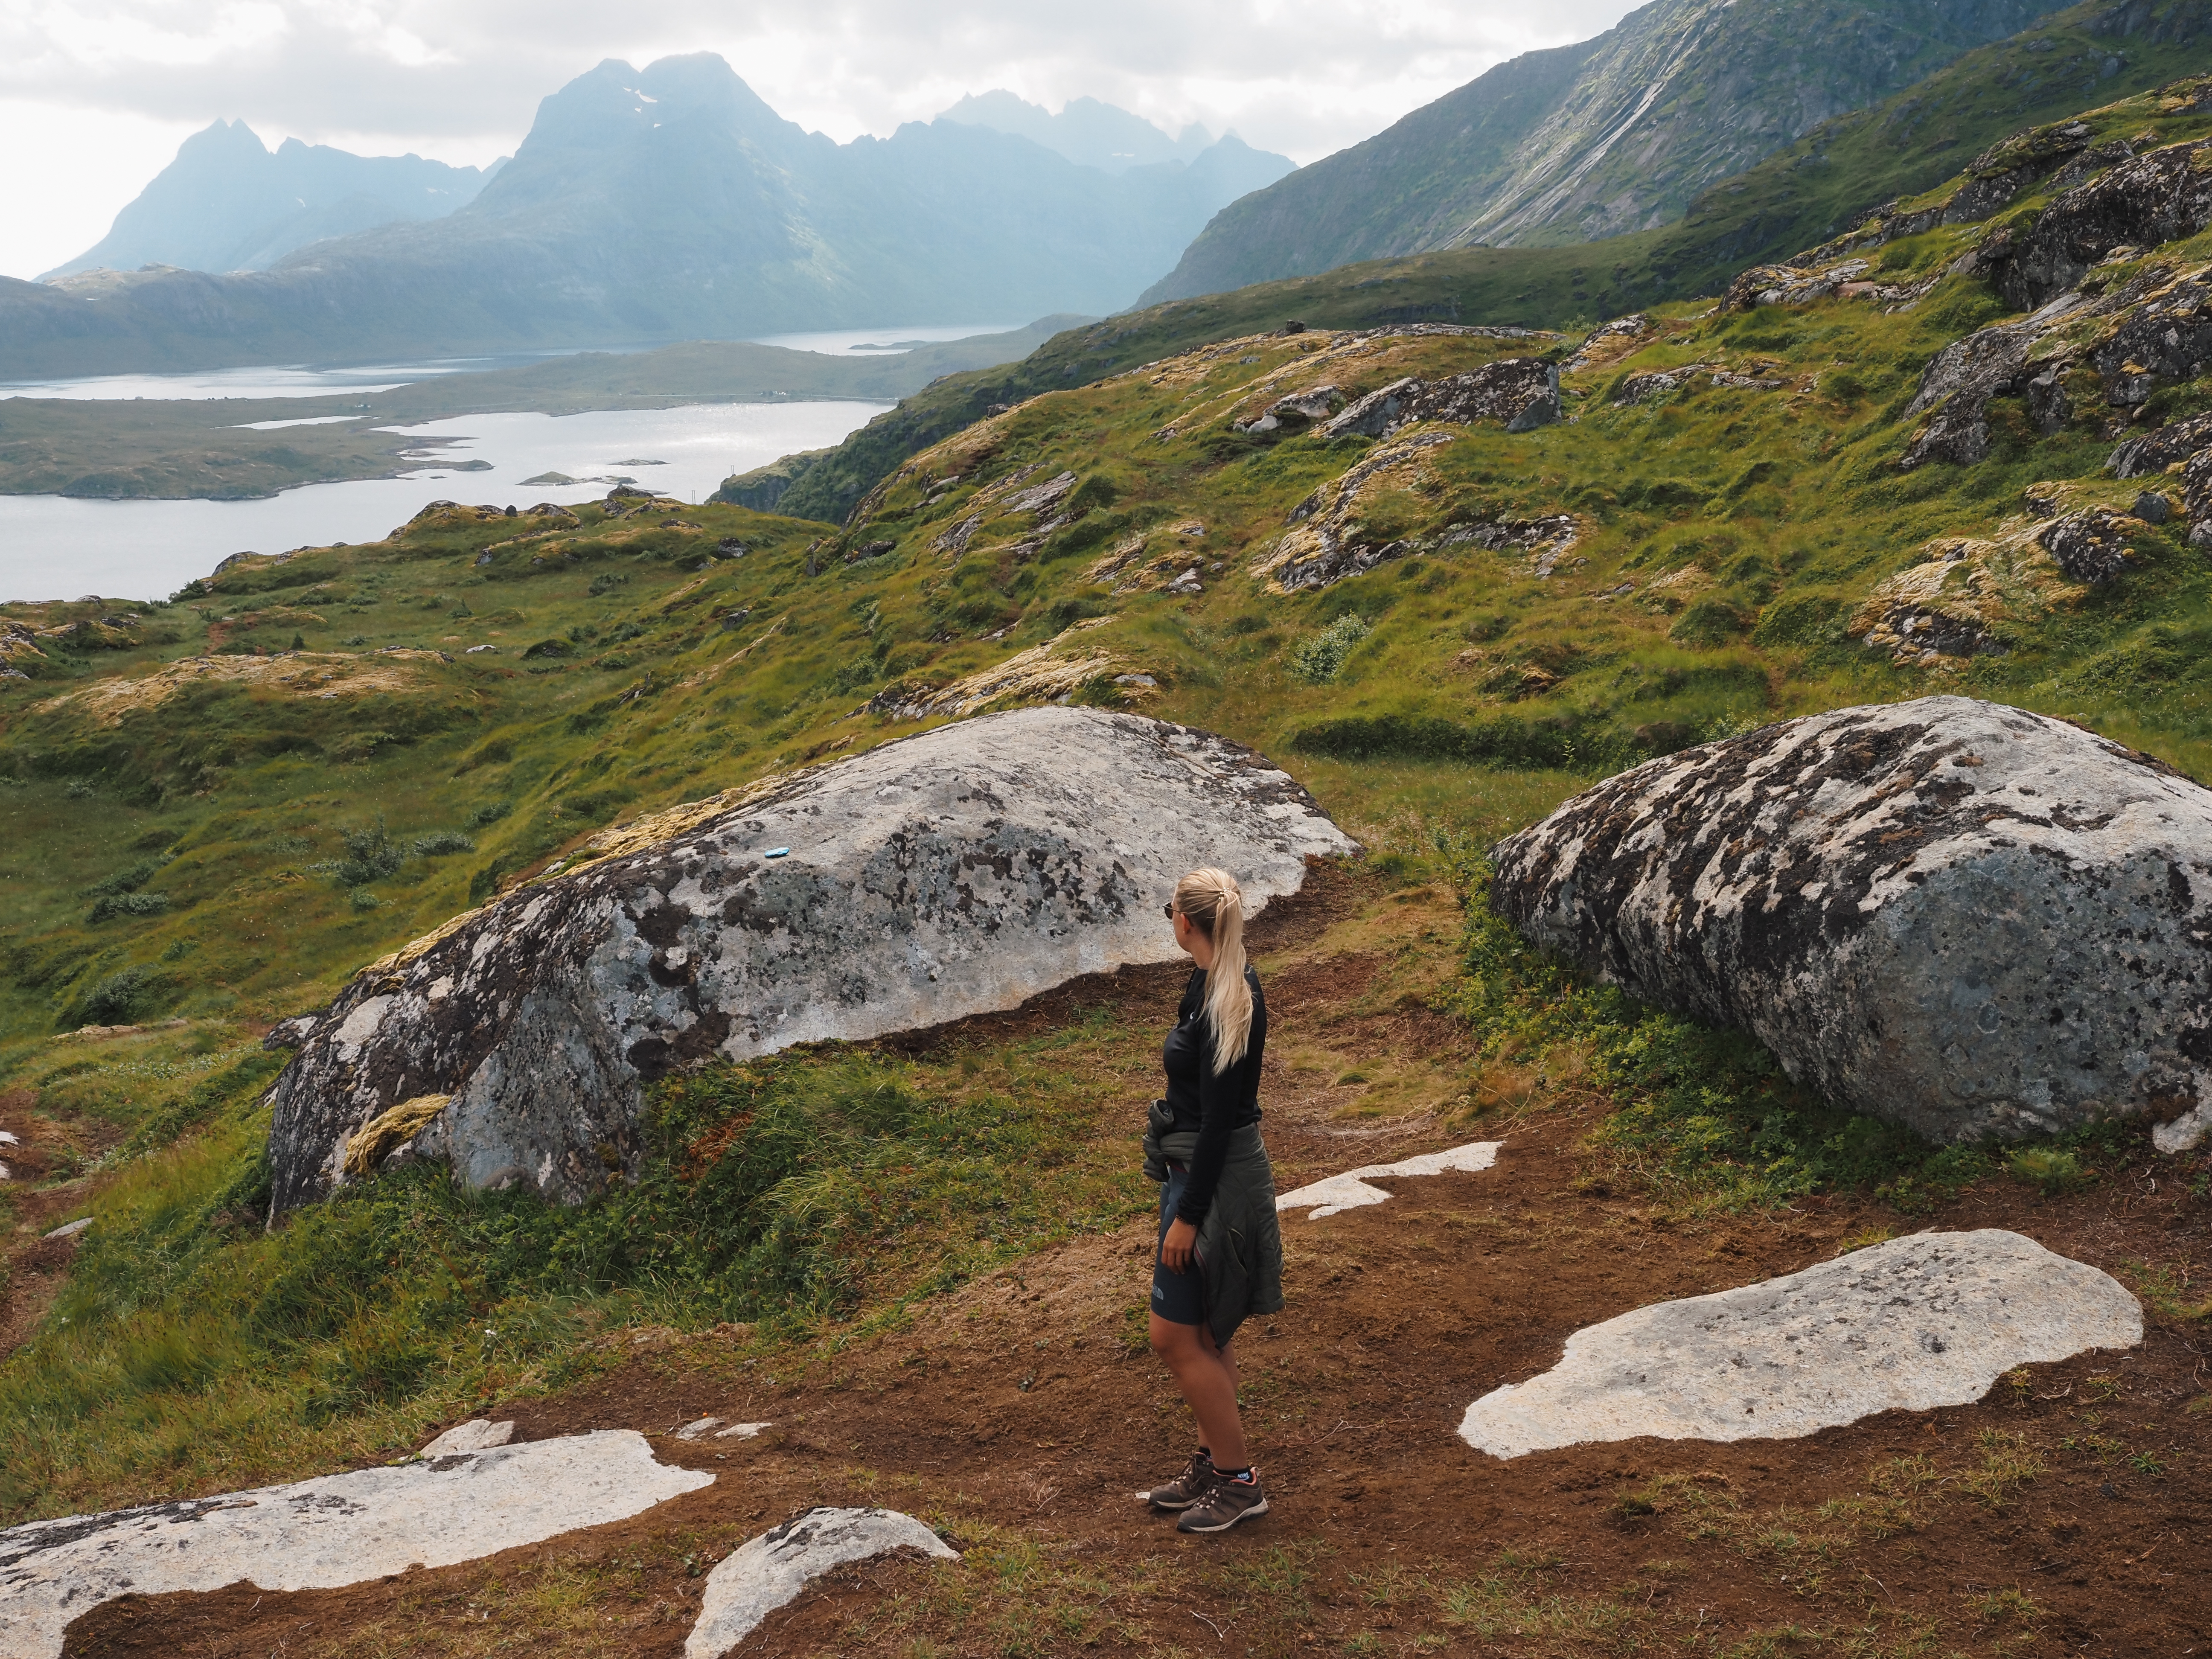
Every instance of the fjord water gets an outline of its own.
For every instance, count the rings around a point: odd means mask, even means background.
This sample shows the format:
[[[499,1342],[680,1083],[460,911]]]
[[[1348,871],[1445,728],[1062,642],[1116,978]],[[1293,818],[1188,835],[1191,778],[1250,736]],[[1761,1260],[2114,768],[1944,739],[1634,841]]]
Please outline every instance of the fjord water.
[[[550,416],[530,412],[466,416],[396,428],[426,445],[422,467],[401,477],[308,485],[257,501],[96,501],[46,495],[0,496],[0,600],[46,600],[91,594],[135,599],[164,597],[235,551],[279,552],[299,547],[378,539],[435,498],[522,507],[543,501],[573,502],[603,495],[617,477],[689,501],[703,498],[726,477],[793,452],[830,446],[884,410],[882,404],[830,401],[715,404]],[[568,474],[574,485],[530,484],[523,481],[548,471]],[[489,470],[455,471],[454,462],[489,462]]]
[[[652,350],[653,343],[524,353],[334,367],[279,364],[189,372],[124,374],[0,381],[0,400],[16,396],[83,400],[203,400],[326,396],[348,392],[373,394],[423,380],[521,367],[549,358],[592,352],[620,354]],[[942,343],[1015,331],[1019,323],[987,322],[945,325],[884,325],[872,328],[761,336],[752,343],[836,356],[897,355],[916,344]]]

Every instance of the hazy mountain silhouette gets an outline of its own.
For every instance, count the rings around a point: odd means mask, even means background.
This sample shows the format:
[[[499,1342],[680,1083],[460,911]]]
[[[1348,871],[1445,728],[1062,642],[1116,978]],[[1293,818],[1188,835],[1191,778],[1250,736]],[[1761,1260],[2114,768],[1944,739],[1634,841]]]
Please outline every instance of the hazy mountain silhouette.
[[[1018,319],[1054,312],[1107,313],[1127,303],[1256,173],[1288,164],[1227,138],[1194,157],[1109,172],[1077,164],[1032,139],[946,118],[841,145],[781,118],[716,55],[663,58],[641,70],[611,59],[546,98],[516,156],[457,212],[310,244],[262,271],[220,275],[183,270],[81,274],[44,285],[0,282],[0,374],[58,374],[306,359],[325,362],[755,335],[807,329]]]
[[[287,138],[272,155],[244,121],[217,121],[185,141],[175,157],[118,216],[107,235],[84,253],[46,274],[47,278],[100,266],[125,270],[156,264],[216,272],[265,269],[301,246],[392,222],[440,218],[471,201],[503,161],[488,169],[449,165],[413,155],[369,158]]]

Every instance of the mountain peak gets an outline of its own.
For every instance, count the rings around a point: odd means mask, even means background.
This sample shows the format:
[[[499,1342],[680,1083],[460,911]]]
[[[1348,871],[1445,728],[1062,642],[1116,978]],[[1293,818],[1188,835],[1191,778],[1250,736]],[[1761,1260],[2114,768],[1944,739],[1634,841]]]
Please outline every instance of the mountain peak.
[[[1215,143],[1203,125],[1191,124],[1177,138],[1133,112],[1087,95],[1070,100],[1056,113],[1002,88],[965,95],[936,118],[987,128],[1029,139],[1077,164],[1117,174],[1135,167],[1194,160]],[[1282,173],[1292,165],[1283,157]]]

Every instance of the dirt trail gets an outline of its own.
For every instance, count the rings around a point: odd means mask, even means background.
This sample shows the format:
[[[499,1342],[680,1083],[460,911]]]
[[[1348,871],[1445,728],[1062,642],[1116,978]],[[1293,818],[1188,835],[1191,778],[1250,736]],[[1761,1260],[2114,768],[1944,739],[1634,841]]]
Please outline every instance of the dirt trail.
[[[526,1438],[624,1426],[661,1437],[701,1414],[775,1425],[757,1441],[655,1441],[663,1460],[716,1472],[717,1484],[630,1522],[476,1564],[331,1592],[132,1598],[73,1626],[70,1655],[269,1655],[680,1652],[706,1569],[741,1540],[811,1504],[877,1503],[923,1515],[975,1555],[960,1568],[885,1561],[834,1574],[750,1638],[744,1653],[1365,1652],[1831,1651],[1943,1652],[2179,1654],[2212,1643],[2212,1414],[2203,1329],[2151,1316],[2143,1347],[2016,1373],[1972,1407],[1883,1416],[1800,1440],[1725,1444],[1643,1440],[1497,1461],[1458,1441],[1458,1417],[1478,1394],[1547,1369],[1572,1330],[1635,1307],[1802,1269],[1899,1220],[1869,1201],[1808,1200],[1776,1216],[1674,1224],[1588,1176],[1589,1107],[1564,1106],[1449,1131],[1419,1115],[1385,1133],[1327,1115],[1328,1085],[1271,1067],[1268,1133],[1282,1186],[1476,1138],[1505,1140],[1495,1170],[1396,1181],[1389,1203],[1285,1226],[1287,1309],[1239,1337],[1249,1423],[1274,1512],[1219,1540],[1183,1540],[1131,1497],[1188,1454],[1188,1420],[1140,1334],[1151,1227],[1073,1242],[926,1305],[913,1326],[823,1362],[744,1361],[714,1340],[659,1349],[570,1394],[502,1407]],[[2130,1264],[2205,1255],[2205,1205],[2180,1192],[2119,1183],[2058,1200],[1993,1182],[1942,1212],[1943,1229],[2005,1225],[2135,1283]],[[1390,1055],[1426,1043],[1447,1070],[1457,1029],[1417,1008],[1373,1006],[1382,954],[1290,963],[1267,983],[1284,1032]],[[1279,919],[1267,948],[1296,956],[1350,909],[1342,896]],[[1179,977],[1151,969],[1113,982],[1133,1013],[1171,1008]],[[1054,1015],[1049,998],[996,1022],[1004,1032]]]

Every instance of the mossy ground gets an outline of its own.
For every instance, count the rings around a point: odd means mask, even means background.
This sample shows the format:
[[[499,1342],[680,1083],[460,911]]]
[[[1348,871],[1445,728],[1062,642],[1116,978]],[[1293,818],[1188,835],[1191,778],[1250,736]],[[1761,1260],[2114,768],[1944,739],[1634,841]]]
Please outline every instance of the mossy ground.
[[[880,713],[1041,646],[1112,662],[1076,695],[1221,730],[1286,763],[1375,856],[1328,969],[1262,961],[1364,986],[1334,1021],[1285,1036],[1281,1079],[1314,1133],[1437,1138],[1568,1113],[1579,1201],[1701,1228],[1846,1196],[1861,1237],[2148,1178],[2203,1188],[2202,1164],[2149,1167],[2134,1130],[2104,1129],[2008,1162],[1984,1149],[1940,1150],[1802,1097],[1754,1047],[1633,1007],[1526,955],[1482,906],[1480,848],[1623,763],[1754,723],[1843,704],[1955,689],[2073,717],[2202,775],[2209,769],[2201,629],[2212,573],[2170,527],[2141,526],[2126,578],[2008,616],[2006,654],[1901,667],[1846,631],[1867,595],[1939,538],[1987,536],[2044,480],[2122,506],[2137,489],[2102,478],[2101,410],[2045,438],[2000,404],[1988,462],[1899,472],[1911,386],[1938,348],[2000,313],[1985,288],[1950,276],[1908,311],[1850,299],[1746,313],[1675,306],[1632,345],[1567,373],[1569,422],[1522,434],[1454,428],[1410,483],[1362,501],[1370,539],[1408,544],[1368,574],[1291,596],[1249,574],[1299,500],[1370,452],[1367,440],[1252,439],[1232,423],[1325,370],[1347,392],[1576,341],[1259,336],[1026,403],[915,458],[844,528],[720,506],[585,510],[573,526],[464,509],[428,514],[381,542],[240,562],[131,623],[112,603],[0,609],[41,632],[31,680],[0,681],[0,812],[10,907],[0,942],[0,1111],[40,1150],[38,1178],[0,1188],[16,1222],[18,1305],[45,1310],[0,1376],[0,1512],[14,1518],[231,1486],[396,1455],[434,1424],[498,1401],[579,1398],[632,1365],[635,1329],[712,1328],[763,1376],[829,1365],[854,1342],[909,1328],[980,1275],[1113,1237],[1148,1201],[1127,1145],[1156,1061],[1155,1008],[1109,995],[950,1045],[829,1049],[695,1074],[656,1094],[654,1167],[637,1188],[575,1212],[400,1175],[265,1232],[262,1029],[327,998],[368,960],[574,852],[609,823],[916,730]],[[1641,1616],[1608,1584],[1565,1600],[1520,1559],[1405,1570],[1431,1635],[1538,1618],[1559,1651]],[[2179,1202],[2172,1249],[2136,1257],[2153,1311],[2175,1330],[2201,1331],[2202,1194]],[[1455,530],[1564,513],[1580,539],[1547,575],[1526,550],[1483,551]],[[1697,362],[1759,374],[1771,392],[1694,379],[1657,401],[1612,403],[1624,374]],[[1901,244],[1892,275],[1934,274],[1960,252],[1964,231]],[[29,1241],[77,1212],[97,1218],[65,1274]],[[1010,514],[1008,479],[1030,486],[1076,474],[1060,507]],[[966,1616],[939,1610],[896,1640],[919,1652]],[[542,1632],[567,1605],[550,1580],[531,1591]],[[1643,1498],[1655,1516],[1697,1507],[1672,1487]],[[61,1036],[82,1024],[141,1028],[100,1040]],[[1860,1650],[1921,1651],[1894,1631]],[[1379,1620],[1342,1638],[1392,1646]]]

